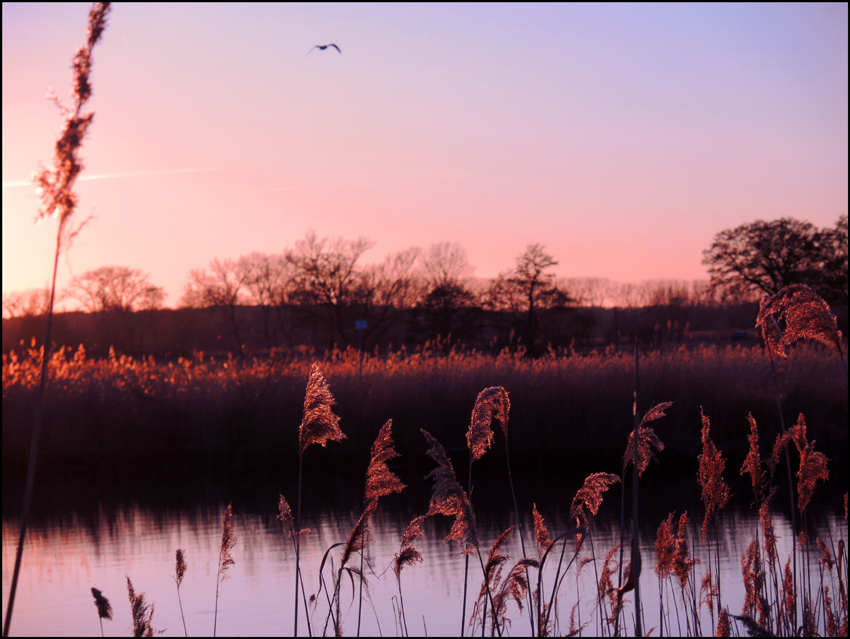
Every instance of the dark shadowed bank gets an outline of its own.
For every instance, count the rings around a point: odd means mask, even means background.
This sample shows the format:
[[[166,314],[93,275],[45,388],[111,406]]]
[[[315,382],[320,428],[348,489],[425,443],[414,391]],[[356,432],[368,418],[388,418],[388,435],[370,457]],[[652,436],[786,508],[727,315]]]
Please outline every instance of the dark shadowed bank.
[[[212,358],[203,354],[170,362],[114,356],[93,361],[80,350],[54,353],[48,389],[40,463],[44,469],[67,470],[79,467],[118,468],[245,468],[290,463],[297,458],[298,434],[310,364],[308,358],[264,359]],[[568,352],[532,360],[506,352],[494,357],[476,353],[398,352],[382,358],[365,356],[361,379],[359,353],[335,351],[318,361],[336,399],[341,428],[349,438],[322,451],[323,458],[359,467],[383,423],[392,418],[398,449],[407,464],[426,463],[420,428],[426,428],[451,451],[466,449],[465,435],[476,396],[482,389],[499,384],[511,394],[511,459],[518,465],[572,464],[579,468],[618,465],[632,425],[633,354],[612,348],[605,352],[582,355]],[[700,446],[700,407],[711,420],[713,437],[734,468],[747,454],[748,413],[752,413],[770,442],[780,430],[769,362],[761,347],[702,346],[642,352],[638,410],[642,413],[659,402],[675,402],[655,428],[666,447],[663,453],[666,468],[692,471]],[[818,345],[799,345],[777,366],[785,420],[792,423],[804,412],[811,437],[829,457],[832,469],[847,467],[847,420],[846,381],[837,355]],[[3,470],[6,475],[23,472],[26,463],[40,356],[36,349],[3,357]],[[504,455],[504,441],[494,448]]]

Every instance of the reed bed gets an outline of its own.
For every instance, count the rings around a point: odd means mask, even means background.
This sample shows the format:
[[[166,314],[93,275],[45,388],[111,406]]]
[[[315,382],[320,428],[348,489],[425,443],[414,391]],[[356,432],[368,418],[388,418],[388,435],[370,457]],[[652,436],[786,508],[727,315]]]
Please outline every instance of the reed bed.
[[[45,411],[45,432],[40,455],[44,461],[61,467],[94,463],[106,466],[192,465],[265,463],[297,450],[297,438],[279,424],[300,423],[308,358],[235,360],[199,354],[169,362],[116,355],[93,361],[80,350],[59,349],[52,355],[51,376]],[[466,449],[465,432],[455,425],[467,422],[478,392],[496,383],[511,391],[511,461],[517,465],[594,459],[606,464],[615,463],[621,453],[613,451],[609,441],[625,439],[632,427],[621,416],[631,414],[632,353],[613,350],[583,355],[565,353],[533,360],[505,352],[496,357],[470,352],[440,353],[424,349],[415,352],[399,351],[384,357],[365,354],[361,379],[357,351],[334,351],[316,360],[332,386],[349,439],[331,451],[331,458],[362,458],[383,423],[392,417],[399,451],[425,451],[417,428],[422,424],[451,451]],[[750,413],[776,437],[776,394],[770,362],[760,347],[704,346],[641,354],[641,394],[648,404],[674,399],[677,406],[662,430],[669,464],[693,467],[701,446],[698,424],[701,407],[712,419],[714,440],[736,463],[747,454],[746,438],[740,438],[740,422]],[[834,454],[834,463],[847,464],[847,390],[838,359],[823,346],[799,343],[790,359],[776,361],[786,415],[806,414],[813,438]],[[40,350],[25,348],[2,356],[3,464],[6,471],[24,467],[41,356]]]

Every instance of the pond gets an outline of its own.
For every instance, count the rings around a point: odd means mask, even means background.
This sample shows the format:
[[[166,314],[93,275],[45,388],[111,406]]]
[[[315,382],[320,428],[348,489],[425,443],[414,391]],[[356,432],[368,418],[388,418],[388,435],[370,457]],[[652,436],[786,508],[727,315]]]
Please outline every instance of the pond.
[[[291,635],[293,630],[295,554],[277,519],[277,494],[284,491],[295,510],[295,488],[254,473],[212,473],[208,476],[128,473],[125,477],[39,480],[11,628],[12,635],[96,635],[101,631],[90,588],[99,588],[112,604],[114,617],[102,625],[106,635],[133,635],[126,577],[156,607],[151,626],[169,636],[184,635],[175,579],[175,550],[183,548],[189,566],[179,592],[189,635],[213,635],[218,562],[224,512],[229,502],[233,505],[233,531],[238,537],[227,579],[219,584],[217,635]],[[400,573],[409,635],[460,635],[465,563],[456,542],[443,543],[452,520],[437,515],[426,520],[423,536],[414,543],[425,561],[407,567]],[[390,566],[408,522],[427,511],[430,484],[423,483],[381,502],[370,530],[367,573],[369,591],[363,602],[360,632],[362,636],[399,636],[397,582]],[[301,565],[308,595],[318,592],[318,569],[325,551],[334,543],[345,542],[360,513],[362,476],[344,472],[309,482],[305,492],[303,525],[313,531],[304,538]],[[641,485],[646,517],[641,527],[643,570],[641,581],[645,631],[659,624],[658,580],[655,574],[655,531],[665,515],[695,496],[691,489],[682,497],[680,484],[696,484],[691,474],[686,481]],[[730,610],[739,615],[744,599],[740,562],[757,529],[756,518],[742,497],[743,509],[730,506],[717,520],[723,600]],[[558,634],[568,633],[570,613],[580,594],[576,620],[590,637],[599,633],[594,565],[586,565],[577,577],[574,563],[559,593]],[[483,557],[495,539],[515,520],[510,502],[492,497],[505,486],[481,480],[473,494]],[[18,534],[21,482],[4,481],[2,604],[6,608]],[[602,570],[602,555],[619,542],[619,486],[613,486],[591,528],[597,571]],[[566,498],[555,489],[534,499],[553,537],[566,530],[572,486]],[[835,545],[848,534],[844,513],[835,509],[811,524],[810,534]],[[519,489],[527,552],[535,558],[531,493],[547,483],[545,478]],[[342,589],[343,630],[350,636],[357,635],[358,592],[345,577]],[[697,500],[689,512],[688,538],[693,553],[703,559],[696,576],[701,580],[707,561],[705,548],[698,538],[703,509]],[[777,506],[772,513],[782,559],[790,555],[791,524]],[[529,617],[510,602],[507,613],[512,637],[530,635]],[[312,635],[333,634],[332,624],[325,629],[327,603],[323,592],[312,618]],[[482,582],[478,558],[470,560],[467,619]],[[523,555],[515,529],[504,548],[510,559],[504,573]],[[627,632],[634,634],[632,593],[626,596]],[[547,597],[551,590],[556,564],[553,559],[544,572]],[[299,635],[308,636],[303,603],[299,602]],[[711,634],[711,619],[703,607],[703,633]],[[665,608],[673,592],[682,607],[678,585],[666,591]],[[680,622],[671,610],[670,626],[677,635]],[[811,559],[814,585],[818,584],[817,559]],[[588,539],[580,556],[589,557],[592,550]],[[339,548],[330,554],[337,567]],[[324,579],[331,575],[329,558]]]

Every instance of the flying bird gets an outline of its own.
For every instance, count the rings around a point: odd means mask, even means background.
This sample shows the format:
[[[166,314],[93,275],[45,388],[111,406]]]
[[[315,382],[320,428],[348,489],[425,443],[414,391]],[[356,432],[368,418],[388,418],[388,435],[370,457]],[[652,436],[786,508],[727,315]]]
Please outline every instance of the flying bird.
[[[341,55],[341,51],[339,48],[336,44],[330,43],[332,44],[322,45],[316,45],[308,51],[308,55],[314,49],[319,48],[317,49],[323,50],[328,49],[326,48],[331,47],[335,48]]]

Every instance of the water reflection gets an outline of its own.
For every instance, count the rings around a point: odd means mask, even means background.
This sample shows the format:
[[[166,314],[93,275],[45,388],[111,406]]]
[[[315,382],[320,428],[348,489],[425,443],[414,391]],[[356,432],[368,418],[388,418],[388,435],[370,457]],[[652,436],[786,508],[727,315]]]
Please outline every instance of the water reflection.
[[[42,486],[27,543],[12,627],[15,635],[93,635],[100,630],[90,587],[101,589],[114,608],[114,621],[103,623],[106,634],[125,635],[133,633],[125,577],[156,606],[152,626],[170,636],[183,634],[176,593],[174,555],[176,548],[185,548],[188,569],[180,591],[188,630],[193,635],[212,634],[218,554],[223,513],[228,502],[233,501],[233,527],[238,539],[229,578],[219,586],[218,635],[291,635],[293,623],[294,559],[291,543],[283,534],[276,507],[280,484],[266,477],[217,480],[177,477],[158,482],[70,481]],[[406,617],[411,634],[459,635],[463,589],[463,560],[455,543],[442,544],[452,522],[442,517],[427,520],[424,536],[415,542],[425,561],[402,572]],[[418,486],[382,502],[371,529],[368,576],[370,587],[364,601],[361,634],[392,636],[398,633],[394,604],[398,594],[394,574],[387,570],[410,520],[426,511],[429,497],[427,486]],[[312,482],[305,500],[304,523],[313,532],[305,538],[302,562],[308,594],[318,591],[318,566],[327,547],[345,540],[360,514],[361,478],[344,476]],[[723,601],[736,613],[743,603],[740,560],[757,527],[752,513],[728,511],[719,520]],[[657,581],[653,573],[655,528],[682,498],[667,489],[663,505],[657,504],[658,488],[647,490],[647,521],[642,533],[644,564],[643,592],[646,629],[658,624]],[[559,601],[561,632],[566,632],[569,613],[580,592],[579,623],[591,622],[585,633],[594,635],[595,579],[592,568],[585,568],[577,578],[572,568]],[[511,522],[511,512],[482,488],[475,497],[483,552]],[[4,485],[2,598],[7,599],[17,537],[16,485]],[[619,541],[618,520],[619,492],[614,489],[593,526],[595,552],[600,556]],[[553,535],[566,529],[569,503],[558,493],[546,495],[531,485],[543,499],[536,502]],[[349,636],[356,631],[357,611],[348,582],[343,589],[343,624]],[[847,539],[845,519],[834,517],[820,523],[814,535]],[[774,516],[782,557],[789,555],[791,532],[787,519]],[[511,635],[527,635],[530,631],[528,620],[510,604]],[[323,594],[312,617],[314,636],[323,632],[327,608]],[[702,557],[698,528],[698,505],[690,518],[691,548]],[[470,591],[476,594],[480,585],[480,566],[471,561]],[[515,561],[522,555],[515,532],[506,549]],[[295,487],[283,483],[282,489],[293,502]],[[299,632],[307,633],[300,602]],[[528,494],[521,492],[520,502],[532,504]],[[529,511],[525,530],[533,530]],[[705,613],[704,631],[712,626]],[[533,548],[527,531],[526,547]]]

